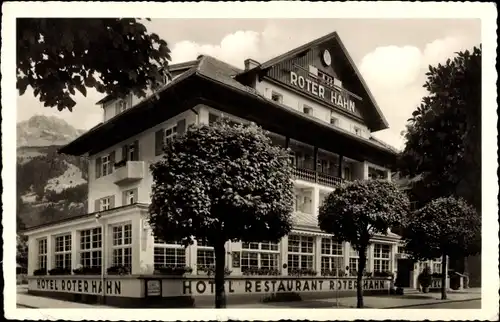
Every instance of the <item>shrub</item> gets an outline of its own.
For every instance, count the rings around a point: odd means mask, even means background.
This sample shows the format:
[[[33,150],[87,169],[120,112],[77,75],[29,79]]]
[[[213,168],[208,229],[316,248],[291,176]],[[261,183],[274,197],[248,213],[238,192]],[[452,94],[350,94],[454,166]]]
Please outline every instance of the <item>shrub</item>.
[[[67,268],[59,267],[52,269],[48,271],[49,275],[71,275],[71,269]]]
[[[185,274],[188,273],[188,274],[192,272],[192,268],[187,266],[183,267],[184,266],[166,266],[162,267],[158,267],[154,269],[156,274],[165,275],[171,275],[180,276]]]
[[[127,275],[131,273],[130,267],[119,265],[114,265],[116,266],[109,267],[107,270],[107,274],[112,275]]]
[[[281,274],[279,270],[278,269],[258,268],[242,268],[242,274],[244,275],[248,275],[267,276],[277,276]]]
[[[32,273],[34,274],[32,275],[39,276],[47,275],[47,271],[46,268],[41,268],[36,270]]]
[[[213,266],[199,266],[198,269],[199,272],[205,272],[208,276],[212,276],[215,275],[215,267]],[[224,270],[224,276],[228,276],[233,272],[230,270],[226,267]]]
[[[292,269],[288,272],[289,274],[287,275],[294,276],[316,276],[317,274],[317,272],[311,269]]]
[[[419,274],[418,279],[418,281],[422,287],[426,288],[430,286],[432,281],[432,277],[430,273],[430,269],[427,267],[425,267],[423,271]]]
[[[101,268],[100,266],[98,267],[83,267],[77,268],[73,270],[73,273],[77,275],[100,275],[101,273]]]
[[[394,274],[392,272],[388,271],[377,271],[372,275],[375,277],[392,277]]]

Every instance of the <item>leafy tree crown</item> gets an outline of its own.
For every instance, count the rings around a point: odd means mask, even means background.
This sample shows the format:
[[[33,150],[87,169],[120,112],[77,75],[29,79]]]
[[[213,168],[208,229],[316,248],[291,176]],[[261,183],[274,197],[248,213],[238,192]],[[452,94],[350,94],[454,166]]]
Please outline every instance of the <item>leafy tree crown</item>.
[[[273,145],[263,130],[255,125],[231,125],[224,119],[210,125],[192,125],[186,133],[165,145],[163,159],[150,167],[153,177],[152,198],[149,210],[149,218],[154,234],[166,240],[180,240],[186,245],[192,242],[192,237],[214,243],[229,240],[260,241],[277,241],[291,230],[292,223],[291,214],[293,210],[293,184],[291,180],[291,170],[288,160],[288,152],[281,148]]]
[[[345,183],[336,188],[333,192],[328,195],[324,203],[320,208],[318,217],[319,225],[322,230],[332,234],[341,241],[345,241],[350,242],[355,249],[368,245],[373,234],[387,234],[388,228],[401,222],[408,212],[409,206],[409,201],[405,194],[400,191],[393,183],[383,180],[358,180],[351,182]]]
[[[475,254],[479,251],[476,247],[477,243],[476,239],[480,236],[481,222],[481,218],[472,206],[470,206],[463,198],[447,197],[441,197],[433,200],[420,209],[416,210],[409,219],[406,225],[403,236],[406,243],[406,247],[413,257],[420,259],[431,259],[440,257],[444,254],[451,256],[466,256]]]
[[[29,85],[34,89],[34,95],[48,107],[56,106],[60,110],[67,108],[71,111],[76,103],[72,97],[78,91],[86,97],[87,88],[95,88],[98,92],[122,98],[131,91],[139,97],[145,97],[148,88],[154,88],[165,74],[169,76],[167,67],[170,57],[167,43],[156,34],[147,32],[145,25],[132,18],[79,19],[67,18],[19,18],[17,22],[17,88],[22,96]]]

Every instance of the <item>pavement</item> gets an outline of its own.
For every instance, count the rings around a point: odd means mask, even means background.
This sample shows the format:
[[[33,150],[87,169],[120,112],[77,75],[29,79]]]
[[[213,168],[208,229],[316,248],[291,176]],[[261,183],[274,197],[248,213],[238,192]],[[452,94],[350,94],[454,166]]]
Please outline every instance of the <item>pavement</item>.
[[[458,308],[481,308],[481,288],[455,291],[448,291],[448,300],[441,300],[441,293],[416,293],[414,292],[400,296],[392,295],[364,296],[364,308],[388,309],[395,308]],[[228,304],[227,308],[345,308],[355,308],[357,301],[356,297],[345,297],[341,298],[331,298],[299,301],[295,302],[255,303],[233,305]],[[109,306],[84,304],[31,295],[27,294],[27,288],[22,286],[18,286],[17,295],[17,308],[24,308],[113,308]],[[469,304],[460,305],[461,302],[473,302]],[[203,306],[199,308],[213,308],[213,306]]]

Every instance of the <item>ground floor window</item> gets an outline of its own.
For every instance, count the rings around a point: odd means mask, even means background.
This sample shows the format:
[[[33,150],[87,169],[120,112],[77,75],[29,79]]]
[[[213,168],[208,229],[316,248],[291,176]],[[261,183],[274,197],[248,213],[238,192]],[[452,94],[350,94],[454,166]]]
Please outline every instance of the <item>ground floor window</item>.
[[[38,269],[47,269],[47,239],[45,238],[38,240]]]
[[[163,267],[186,267],[186,250],[184,246],[179,242],[171,241],[167,243],[155,238],[154,255],[154,265],[155,269]]]
[[[197,249],[197,264],[198,270],[202,270],[206,268],[211,268],[215,267],[215,257],[214,250],[204,249]]]
[[[386,272],[390,271],[391,267],[390,263],[391,261],[391,245],[385,244],[375,244],[374,247],[374,272]]]
[[[343,247],[342,243],[340,243],[330,238],[322,238],[321,245],[321,271],[322,275],[329,275],[338,276],[343,275],[344,269]]]
[[[355,250],[352,246],[350,246],[349,257],[349,264],[348,266],[349,270],[348,275],[351,276],[356,276],[360,266],[360,263],[359,252]],[[367,249],[366,253],[365,272],[367,271],[367,267],[369,255],[369,251]]]
[[[432,261],[432,273],[436,273],[441,274],[442,270],[442,265],[441,258],[437,258]]]
[[[314,267],[314,237],[308,236],[290,235],[288,239],[288,270],[303,269],[308,269],[312,270]]]
[[[71,234],[67,234],[60,236],[56,236],[54,240],[55,242],[54,254],[55,256],[55,268],[71,269],[72,265],[71,244]]]
[[[132,224],[123,224],[123,225],[112,226],[113,238],[113,266],[121,266],[131,268],[132,264]]]
[[[102,231],[100,227],[92,229],[84,230],[80,232],[80,262],[83,267],[102,267]]]
[[[263,268],[266,269],[278,269],[279,265],[279,255],[280,257],[279,247],[278,243],[266,242],[261,243],[242,243],[241,265],[242,270]]]

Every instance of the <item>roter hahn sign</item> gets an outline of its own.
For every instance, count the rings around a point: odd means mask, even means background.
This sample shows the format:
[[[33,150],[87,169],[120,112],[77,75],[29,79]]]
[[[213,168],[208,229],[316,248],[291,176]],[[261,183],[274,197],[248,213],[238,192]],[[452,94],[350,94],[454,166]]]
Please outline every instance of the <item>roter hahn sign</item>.
[[[272,279],[260,280],[256,279],[240,280],[233,279],[225,281],[225,286],[226,292],[238,294],[253,293],[269,293],[292,292],[317,292],[338,290],[339,291],[355,291],[357,286],[357,281],[354,279]],[[182,295],[203,295],[214,294],[215,290],[215,282],[212,280],[182,280]],[[389,281],[380,279],[363,280],[363,290],[386,290],[389,286]]]
[[[302,76],[290,70],[290,83],[291,85],[309,93],[323,100],[328,102],[333,105],[339,107],[348,111],[351,113],[357,114],[355,102],[350,99],[346,94],[329,87],[326,87],[307,77]]]

